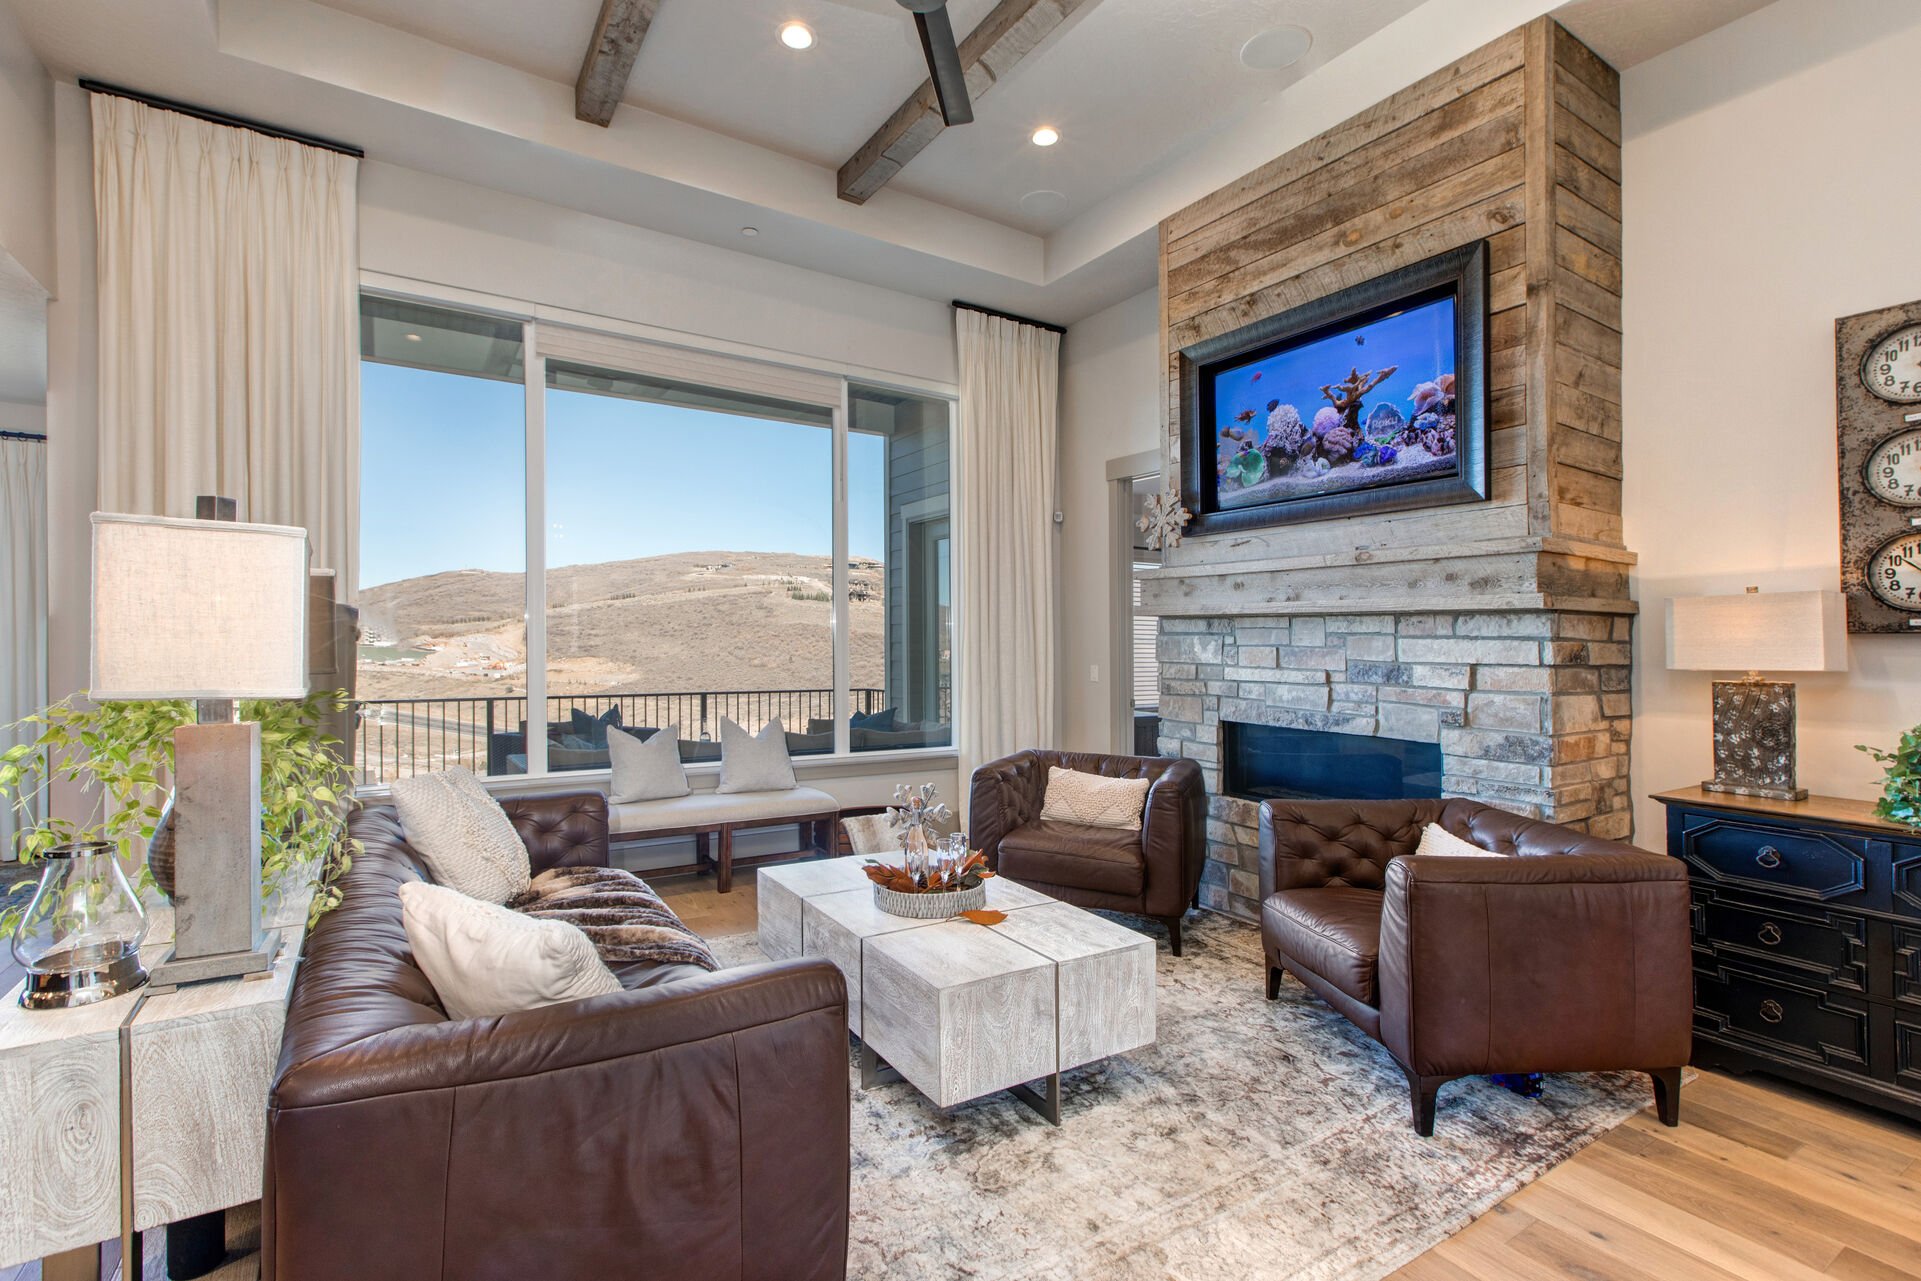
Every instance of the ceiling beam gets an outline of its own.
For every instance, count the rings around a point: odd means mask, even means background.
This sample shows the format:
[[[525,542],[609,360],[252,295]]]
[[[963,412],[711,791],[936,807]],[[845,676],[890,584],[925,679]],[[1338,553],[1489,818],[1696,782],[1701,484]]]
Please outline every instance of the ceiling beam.
[[[1008,74],[1049,35],[1078,10],[1089,8],[1099,0],[1002,0],[959,45],[960,59],[971,99],[977,100]],[[844,201],[862,205],[946,128],[931,79],[924,82],[838,171],[838,195]]]
[[[645,36],[661,4],[661,0],[602,0],[594,32],[576,83],[576,115],[579,120],[606,127],[620,103]]]

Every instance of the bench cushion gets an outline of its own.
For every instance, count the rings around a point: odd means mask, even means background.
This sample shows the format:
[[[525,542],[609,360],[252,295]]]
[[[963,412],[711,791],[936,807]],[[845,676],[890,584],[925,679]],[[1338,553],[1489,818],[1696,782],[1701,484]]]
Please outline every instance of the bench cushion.
[[[814,788],[798,787],[776,791],[722,793],[696,792],[684,797],[610,805],[610,828],[614,833],[631,836],[653,831],[747,823],[775,823],[782,819],[838,812],[838,803],[831,795]]]

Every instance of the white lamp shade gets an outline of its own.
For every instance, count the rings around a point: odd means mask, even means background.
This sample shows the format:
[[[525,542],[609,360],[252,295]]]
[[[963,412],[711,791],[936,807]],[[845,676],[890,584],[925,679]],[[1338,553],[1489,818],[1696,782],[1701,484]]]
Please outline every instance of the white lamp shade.
[[[308,693],[308,542],[304,528],[96,513],[93,522],[93,640],[90,696],[98,700],[160,699],[297,698]]]
[[[1683,670],[1778,672],[1847,670],[1845,602],[1838,591],[1803,591],[1670,598],[1667,604],[1667,668]]]

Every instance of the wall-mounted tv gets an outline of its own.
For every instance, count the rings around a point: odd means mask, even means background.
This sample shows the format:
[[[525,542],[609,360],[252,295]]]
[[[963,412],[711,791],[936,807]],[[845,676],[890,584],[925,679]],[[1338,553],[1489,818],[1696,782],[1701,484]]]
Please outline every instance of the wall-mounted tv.
[[[1486,249],[1484,241],[1447,253],[1182,350],[1182,499],[1194,518],[1187,532],[1205,534],[1364,513],[1485,499],[1488,488],[1485,436]]]

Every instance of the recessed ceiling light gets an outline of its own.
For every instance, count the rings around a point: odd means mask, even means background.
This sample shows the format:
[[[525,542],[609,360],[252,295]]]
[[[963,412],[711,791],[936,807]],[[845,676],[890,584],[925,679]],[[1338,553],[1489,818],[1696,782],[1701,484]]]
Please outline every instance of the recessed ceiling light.
[[[1277,70],[1292,66],[1304,56],[1312,46],[1313,34],[1302,27],[1289,25],[1274,28],[1257,33],[1242,46],[1239,56],[1245,66],[1259,70]]]
[[[421,335],[413,332],[409,332],[404,335],[405,341],[415,342],[419,342],[423,341]]]
[[[739,230],[744,237],[757,237],[760,233],[758,228],[754,226],[744,226]]]
[[[1036,128],[1031,137],[1035,146],[1048,147],[1055,145],[1060,139],[1059,131],[1051,126],[1044,125]]]
[[[792,50],[803,50],[810,48],[815,42],[815,35],[807,25],[798,21],[791,21],[781,25],[778,29],[778,36],[782,43]]]

